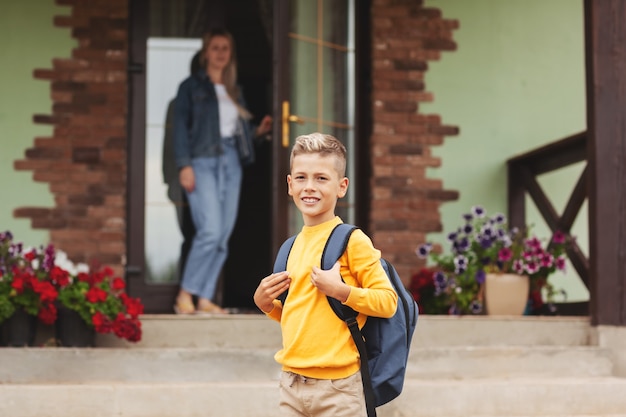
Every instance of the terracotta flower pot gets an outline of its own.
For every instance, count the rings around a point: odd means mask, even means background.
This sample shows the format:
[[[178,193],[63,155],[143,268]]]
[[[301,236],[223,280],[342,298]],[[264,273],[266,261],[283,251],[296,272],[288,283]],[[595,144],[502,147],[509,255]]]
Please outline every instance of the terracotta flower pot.
[[[486,310],[488,315],[523,315],[527,305],[529,290],[529,277],[515,274],[487,274],[485,281],[485,298]]]

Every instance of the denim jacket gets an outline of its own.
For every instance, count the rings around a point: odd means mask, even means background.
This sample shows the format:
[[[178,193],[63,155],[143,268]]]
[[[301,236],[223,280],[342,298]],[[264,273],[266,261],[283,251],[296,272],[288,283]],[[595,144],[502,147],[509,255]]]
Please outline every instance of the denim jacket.
[[[174,151],[177,169],[191,165],[191,160],[200,157],[214,157],[223,153],[219,121],[219,107],[214,85],[205,72],[202,70],[190,76],[181,83],[175,100],[174,119]],[[245,146],[252,143],[253,127],[249,122],[239,116],[237,133],[238,139],[238,148],[241,159],[250,158],[250,155],[245,155],[247,149],[251,153],[253,159],[254,147]],[[238,100],[240,106],[245,107],[245,102],[241,96]]]

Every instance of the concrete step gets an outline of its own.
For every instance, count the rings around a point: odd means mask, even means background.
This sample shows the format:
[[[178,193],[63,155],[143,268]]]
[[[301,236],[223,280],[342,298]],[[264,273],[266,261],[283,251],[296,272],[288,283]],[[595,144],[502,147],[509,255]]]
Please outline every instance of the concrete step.
[[[450,347],[422,348],[412,349],[409,357],[406,378],[421,380],[450,379],[532,377],[536,378],[549,377],[599,377],[615,375],[613,358],[611,350],[590,346],[459,346]]]
[[[201,383],[245,381],[263,382],[277,380],[280,373],[280,368],[273,358],[274,351],[253,349],[248,350],[234,349],[227,350],[196,348],[145,348],[129,349],[107,348],[6,348],[1,350],[0,363],[0,383],[35,384],[144,383]],[[38,366],[23,366],[36,363]]]
[[[457,316],[423,315],[418,318],[418,324],[413,341],[415,345],[422,347],[443,346],[497,346],[506,345],[537,346],[541,345],[552,346],[581,346],[593,344],[594,331],[589,322],[589,317],[536,316]]]
[[[402,395],[382,408],[385,416],[406,417],[517,416],[575,416],[584,415],[603,416],[626,413],[626,378],[602,377],[600,378],[489,378],[458,380],[441,380],[429,381],[407,380]]]
[[[273,358],[275,351],[270,349],[150,348],[121,349],[117,348],[4,348],[0,357],[0,383],[38,384],[43,383],[81,383],[102,382],[197,383],[243,381],[270,381],[278,379],[280,368]],[[502,377],[596,377],[613,375],[613,365],[609,351],[595,347],[515,346],[466,347],[412,348],[407,369],[407,378],[421,380]],[[24,366],[24,364],[37,364],[37,366]]]
[[[520,317],[468,316],[444,316],[422,315],[418,320],[418,324],[412,344],[419,347],[516,345],[531,346],[545,345],[550,346],[582,346],[592,344],[593,334],[588,317],[540,317],[524,316]],[[98,335],[97,345],[104,347],[124,347],[133,348],[156,347],[190,347],[247,348],[251,347],[277,349],[281,346],[280,328],[277,323],[260,314],[212,316],[142,315],[143,338],[141,342],[134,344],[116,338],[110,335]],[[39,339],[45,339],[45,334]]]
[[[201,417],[274,417],[277,413],[278,385],[276,381],[266,382],[223,382],[160,384],[135,383],[117,384],[104,383],[82,384],[55,384],[40,385],[0,384],[0,415],[15,417]],[[626,408],[626,379],[605,377],[601,378],[547,378],[539,379],[517,378],[489,378],[470,380],[407,381],[400,397],[378,409],[378,417],[500,417],[523,416],[527,417],[624,416]]]

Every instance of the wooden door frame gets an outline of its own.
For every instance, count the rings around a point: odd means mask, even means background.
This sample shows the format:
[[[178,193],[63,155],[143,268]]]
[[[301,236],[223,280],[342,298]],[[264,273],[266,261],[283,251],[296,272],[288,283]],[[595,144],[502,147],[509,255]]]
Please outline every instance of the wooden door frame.
[[[372,194],[371,192],[372,164],[370,145],[373,128],[372,122],[373,118],[372,109],[372,62],[371,0],[355,0],[355,115],[355,174],[359,179],[356,185],[355,198],[355,223],[369,236],[369,225]]]
[[[129,90],[128,157],[127,166],[128,172],[127,203],[127,260],[125,270],[126,279],[129,295],[140,296],[147,313],[157,313],[170,312],[173,306],[178,284],[148,284],[145,280],[145,218],[144,214],[145,200],[145,157],[146,147],[145,142],[146,98],[146,65],[147,47],[146,42],[149,32],[149,0],[132,0],[129,5],[129,63],[128,80]]]

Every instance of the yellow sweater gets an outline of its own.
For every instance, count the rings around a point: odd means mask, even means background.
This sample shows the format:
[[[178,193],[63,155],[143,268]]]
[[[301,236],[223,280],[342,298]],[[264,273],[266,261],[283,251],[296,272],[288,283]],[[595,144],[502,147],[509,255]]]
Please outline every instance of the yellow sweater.
[[[311,284],[310,275],[313,266],[319,267],[323,250],[330,233],[336,225],[342,222],[338,216],[332,220],[312,227],[304,226],[294,243],[288,259],[287,270],[292,280],[284,309],[280,301],[275,300],[273,310],[268,313],[269,317],[280,322],[284,347],[275,356],[276,361],[281,364],[283,370],[318,379],[333,379],[344,378],[358,372],[360,365],[358,352],[347,326],[332,310],[325,295]],[[367,316],[390,317],[395,313],[397,305],[397,295],[383,269],[380,263],[380,251],[374,248],[372,242],[361,230],[357,228],[350,238],[346,252],[340,259],[342,279],[352,288],[345,304],[359,312],[357,319],[360,328],[364,325]]]

